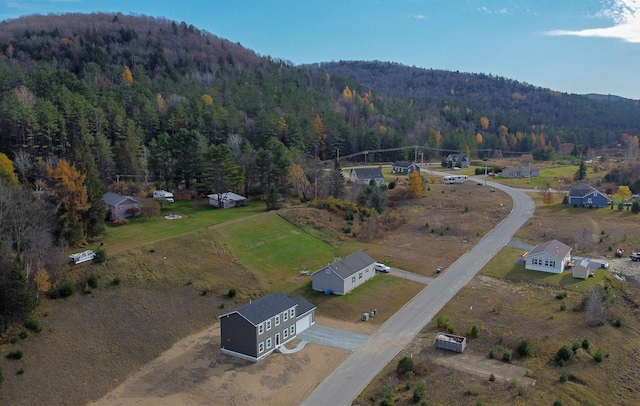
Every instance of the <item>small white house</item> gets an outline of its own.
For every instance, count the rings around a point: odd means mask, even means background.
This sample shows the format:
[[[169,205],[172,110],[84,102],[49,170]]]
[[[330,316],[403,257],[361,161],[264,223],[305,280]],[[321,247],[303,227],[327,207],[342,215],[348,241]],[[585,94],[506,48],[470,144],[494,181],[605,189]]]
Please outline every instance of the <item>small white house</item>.
[[[220,194],[214,194],[208,195],[209,201],[211,206],[219,208],[227,208],[240,206],[246,203],[247,198],[239,195],[232,192],[228,192]]]
[[[567,245],[555,239],[553,240],[541,243],[534,247],[527,255],[525,261],[525,269],[559,274],[562,273],[566,266],[571,261],[571,248]]]

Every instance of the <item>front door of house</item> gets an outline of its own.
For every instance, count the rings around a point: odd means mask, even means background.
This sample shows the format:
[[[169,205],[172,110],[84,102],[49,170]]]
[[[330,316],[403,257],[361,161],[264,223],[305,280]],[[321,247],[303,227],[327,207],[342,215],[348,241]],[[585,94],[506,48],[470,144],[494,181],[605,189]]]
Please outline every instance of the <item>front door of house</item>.
[[[276,334],[275,339],[275,345],[278,346],[280,345],[280,334],[278,334],[280,333]]]

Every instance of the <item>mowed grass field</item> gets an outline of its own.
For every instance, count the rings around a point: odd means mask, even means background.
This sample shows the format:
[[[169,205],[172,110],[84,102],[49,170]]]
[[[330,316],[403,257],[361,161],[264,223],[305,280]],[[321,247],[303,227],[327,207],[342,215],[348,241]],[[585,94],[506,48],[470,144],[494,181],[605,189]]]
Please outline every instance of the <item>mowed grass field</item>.
[[[150,219],[143,214],[135,218],[129,218],[129,224],[122,226],[114,226],[110,223],[107,224],[107,235],[102,241],[109,255],[139,245],[173,237],[205,228],[217,224],[251,216],[264,212],[264,203],[249,201],[247,206],[221,210],[209,206],[208,198],[190,201],[178,201],[163,208],[160,214]],[[180,219],[168,220],[163,216],[172,214],[181,215]]]

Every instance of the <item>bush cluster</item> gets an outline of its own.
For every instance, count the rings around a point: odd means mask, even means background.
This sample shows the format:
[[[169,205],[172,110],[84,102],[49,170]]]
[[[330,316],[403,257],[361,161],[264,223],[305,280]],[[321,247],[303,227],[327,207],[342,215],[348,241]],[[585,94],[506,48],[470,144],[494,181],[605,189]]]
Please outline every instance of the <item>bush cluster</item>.
[[[53,299],[64,298],[72,296],[76,292],[76,288],[74,284],[69,281],[64,281],[66,282],[61,282],[56,285],[49,296]]]

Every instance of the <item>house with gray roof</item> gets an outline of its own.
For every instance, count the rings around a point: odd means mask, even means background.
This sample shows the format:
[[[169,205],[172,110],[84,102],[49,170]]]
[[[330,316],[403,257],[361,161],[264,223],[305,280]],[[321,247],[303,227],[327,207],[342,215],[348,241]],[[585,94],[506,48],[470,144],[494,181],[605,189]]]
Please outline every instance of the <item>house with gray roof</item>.
[[[503,169],[499,176],[506,178],[521,178],[536,177],[540,176],[540,169],[535,167],[525,166],[519,166],[517,167],[512,167]]]
[[[351,169],[350,176],[349,178],[351,183],[355,184],[364,185],[370,185],[371,180],[375,180],[376,184],[380,185],[384,185],[384,177],[380,168],[376,167],[377,168],[355,168]]]
[[[559,274],[562,273],[567,265],[571,260],[571,248],[567,245],[555,239],[553,240],[544,242],[537,245],[530,251],[527,254],[525,260],[525,269]]]
[[[315,323],[315,306],[302,297],[290,298],[278,292],[261,298],[239,307],[228,313],[219,316],[221,332],[221,349],[223,353],[255,362],[265,357],[282,345],[295,338],[298,333],[305,330]]]
[[[420,172],[420,168],[417,164],[413,162],[403,161],[397,161],[392,164],[392,174],[410,175],[414,171]]]
[[[120,195],[112,192],[108,192],[103,195],[103,201],[106,207],[109,220],[114,220],[118,218],[137,216],[141,214],[141,202],[129,196]]]
[[[375,260],[362,251],[357,251],[351,255],[327,265],[312,274],[312,288],[317,291],[322,291],[326,293],[331,293],[339,295],[344,295],[367,281],[375,276]]]
[[[465,154],[449,154],[445,159],[446,166],[450,168],[455,167],[466,168],[470,166],[470,157]]]
[[[208,195],[210,205],[214,207],[221,208],[239,207],[245,204],[247,199],[246,197],[236,194],[232,192],[227,192],[220,194],[212,194]]]
[[[569,205],[581,206],[589,208],[590,207],[606,207],[611,205],[611,199],[586,183],[582,183],[570,189],[569,194]]]

